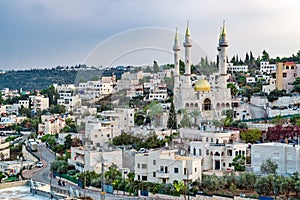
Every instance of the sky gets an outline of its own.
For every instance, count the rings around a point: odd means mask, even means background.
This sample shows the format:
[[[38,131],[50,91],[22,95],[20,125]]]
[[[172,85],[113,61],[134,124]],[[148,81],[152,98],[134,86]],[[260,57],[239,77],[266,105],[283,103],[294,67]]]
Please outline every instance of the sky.
[[[0,70],[17,69],[44,68],[54,67],[58,65],[64,66],[68,65],[85,64],[97,66],[132,65],[152,64],[155,59],[159,64],[173,63],[172,47],[174,40],[174,32],[177,26],[180,34],[180,40],[182,44],[187,21],[189,21],[193,43],[192,52],[192,62],[197,64],[202,56],[207,56],[212,60],[216,59],[218,36],[223,20],[226,20],[227,35],[229,43],[228,53],[230,58],[237,53],[244,59],[246,52],[252,51],[254,56],[258,56],[265,49],[271,57],[282,56],[289,56],[296,53],[300,48],[300,28],[299,24],[300,14],[300,0],[242,0],[184,0],[92,0],[0,0]],[[185,51],[182,45],[181,52],[182,57]]]

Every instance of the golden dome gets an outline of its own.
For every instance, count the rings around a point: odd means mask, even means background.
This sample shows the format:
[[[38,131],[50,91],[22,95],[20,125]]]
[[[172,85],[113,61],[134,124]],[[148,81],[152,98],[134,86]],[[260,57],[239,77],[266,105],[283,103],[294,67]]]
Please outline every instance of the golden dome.
[[[206,92],[210,91],[211,88],[210,85],[207,80],[203,79],[198,80],[195,84],[194,89],[194,91],[199,92]]]

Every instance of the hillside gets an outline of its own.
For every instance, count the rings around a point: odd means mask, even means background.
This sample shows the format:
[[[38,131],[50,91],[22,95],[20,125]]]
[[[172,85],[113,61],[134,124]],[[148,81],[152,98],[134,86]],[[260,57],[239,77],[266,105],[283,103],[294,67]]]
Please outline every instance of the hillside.
[[[81,81],[96,79],[103,73],[99,70],[86,70],[82,71],[68,70],[70,71],[63,70],[59,70],[52,68],[54,69],[37,69],[18,71],[8,71],[4,74],[0,74],[0,89],[5,88],[15,89],[32,90],[38,90],[46,88],[55,83],[60,84],[69,84]]]

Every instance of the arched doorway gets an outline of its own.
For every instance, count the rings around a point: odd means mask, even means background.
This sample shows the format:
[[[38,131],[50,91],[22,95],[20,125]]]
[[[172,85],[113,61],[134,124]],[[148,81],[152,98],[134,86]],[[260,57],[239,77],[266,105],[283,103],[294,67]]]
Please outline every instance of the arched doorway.
[[[204,100],[203,109],[204,110],[211,110],[211,100],[207,98],[207,99]]]

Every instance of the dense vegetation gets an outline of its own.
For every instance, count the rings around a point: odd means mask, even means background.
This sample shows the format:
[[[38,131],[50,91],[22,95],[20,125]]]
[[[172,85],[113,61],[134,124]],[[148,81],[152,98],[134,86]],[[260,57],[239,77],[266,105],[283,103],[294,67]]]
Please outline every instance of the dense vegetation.
[[[14,71],[8,71],[4,74],[0,74],[0,88],[20,89],[21,88],[24,90],[40,90],[48,87],[53,84],[71,84],[85,81],[90,80],[97,80],[99,76],[103,74],[103,71],[97,70],[96,69],[92,70],[77,71],[73,70],[66,71],[62,70],[58,70],[54,68],[50,69],[38,69]]]

